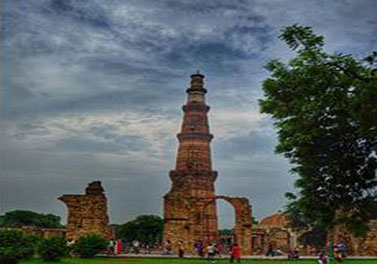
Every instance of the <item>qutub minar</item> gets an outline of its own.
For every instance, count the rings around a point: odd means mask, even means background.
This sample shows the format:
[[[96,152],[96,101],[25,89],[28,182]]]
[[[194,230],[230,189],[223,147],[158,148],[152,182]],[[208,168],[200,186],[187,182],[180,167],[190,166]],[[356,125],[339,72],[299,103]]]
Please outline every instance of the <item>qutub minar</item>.
[[[241,246],[243,255],[264,255],[270,247],[288,252],[294,248],[301,245],[300,236],[309,230],[305,228],[298,229],[292,228],[290,218],[283,213],[274,214],[263,219],[256,225],[252,226],[251,208],[248,199],[239,197],[217,196],[215,190],[215,183],[218,173],[212,169],[210,144],[213,136],[209,131],[207,114],[210,108],[206,104],[205,95],[207,91],[204,87],[204,75],[198,73],[191,75],[191,85],[187,90],[188,96],[187,103],[183,106],[184,116],[181,131],[177,136],[179,144],[175,170],[169,171],[172,184],[171,190],[164,197],[164,232],[163,243],[170,240],[175,252],[180,241],[184,244],[185,252],[194,253],[194,243],[201,240],[205,245],[219,241],[218,222],[216,206],[216,199],[222,199],[233,205],[235,212],[235,225],[232,239]],[[109,225],[109,219],[107,211],[107,200],[100,181],[90,182],[84,194],[64,195],[58,198],[68,206],[67,229],[51,229],[33,230],[29,227],[26,231],[46,237],[56,235],[62,235],[74,240],[82,236],[92,233],[100,234],[109,239],[115,237],[115,232]],[[348,244],[347,254],[352,255],[377,256],[377,219],[370,221],[366,238],[358,238],[340,227],[335,227],[331,235],[335,241],[344,241]],[[309,255],[313,248],[303,245],[300,249],[300,254]]]
[[[171,190],[164,197],[164,218],[165,222],[164,231],[164,241],[170,240],[173,245],[181,241],[185,244],[185,249],[189,252],[193,250],[193,244],[197,241],[202,241],[206,243],[216,242],[219,238],[217,213],[216,206],[216,199],[223,199],[228,201],[235,207],[236,213],[236,239],[242,247],[245,253],[251,254],[251,208],[246,198],[235,198],[220,196],[216,196],[214,183],[217,177],[217,172],[212,169],[210,143],[213,137],[209,130],[208,119],[207,114],[210,108],[206,103],[205,96],[207,91],[204,87],[204,75],[198,73],[191,75],[191,86],[186,91],[188,95],[187,103],[183,107],[184,116],[181,131],[177,136],[179,144],[175,170],[170,171],[169,175],[172,182]]]

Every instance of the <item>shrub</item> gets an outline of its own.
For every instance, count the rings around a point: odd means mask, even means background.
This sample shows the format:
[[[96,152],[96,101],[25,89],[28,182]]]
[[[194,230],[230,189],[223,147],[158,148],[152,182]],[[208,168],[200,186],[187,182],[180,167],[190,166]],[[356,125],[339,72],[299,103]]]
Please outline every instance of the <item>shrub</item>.
[[[39,243],[37,251],[38,253],[44,261],[57,261],[61,259],[59,258],[66,256],[68,252],[68,248],[65,239],[61,237],[55,236],[56,237],[51,237],[47,239],[44,239]]]
[[[79,255],[79,257],[84,258],[91,258],[106,248],[107,243],[105,239],[101,236],[96,234],[90,234],[81,237],[75,242],[74,247],[75,254]]]
[[[42,240],[43,239],[39,236],[35,235],[25,235],[24,238],[23,245],[23,249],[24,247],[22,254],[23,254],[23,258],[30,258],[34,256],[37,250],[39,244]]]
[[[15,264],[20,260],[24,258],[32,257],[35,253],[36,246],[38,242],[38,238],[36,236],[26,235],[20,230],[9,229],[7,230],[0,230],[0,263],[5,264]]]

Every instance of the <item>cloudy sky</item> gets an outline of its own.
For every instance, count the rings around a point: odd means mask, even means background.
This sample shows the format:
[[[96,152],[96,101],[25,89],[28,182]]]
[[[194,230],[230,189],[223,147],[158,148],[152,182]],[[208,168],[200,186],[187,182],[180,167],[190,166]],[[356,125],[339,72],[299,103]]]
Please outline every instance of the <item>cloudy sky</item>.
[[[1,205],[1,212],[17,209],[27,209],[66,216],[66,207],[56,199],[59,195],[81,193],[89,181],[101,180],[107,192],[111,222],[121,223],[140,214],[162,214],[162,197],[169,189],[168,171],[174,168],[177,145],[175,134],[179,131],[182,116],[181,107],[186,99],[185,91],[189,83],[189,75],[198,69],[206,75],[211,132],[215,135],[213,150],[214,167],[220,173],[216,185],[218,194],[248,197],[251,201],[254,215],[259,219],[282,209],[285,203],[284,192],[292,190],[293,176],[288,173],[289,165],[285,158],[273,153],[276,140],[272,119],[259,113],[257,100],[262,97],[261,82],[269,73],[262,68],[270,58],[286,60],[293,55],[277,37],[282,27],[296,23],[312,26],[315,32],[324,35],[328,52],[350,53],[361,58],[377,47],[377,2],[373,0],[307,0],[252,0],[248,1],[206,0],[147,0],[122,1],[118,0],[32,0],[25,1],[3,0],[2,50]],[[233,217],[230,206],[221,203],[220,212],[223,227],[230,225]]]

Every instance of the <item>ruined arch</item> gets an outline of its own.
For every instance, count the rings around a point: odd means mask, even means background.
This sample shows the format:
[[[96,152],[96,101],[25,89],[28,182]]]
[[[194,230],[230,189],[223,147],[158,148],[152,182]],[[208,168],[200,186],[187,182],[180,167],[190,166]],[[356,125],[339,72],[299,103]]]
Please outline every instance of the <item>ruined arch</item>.
[[[237,244],[241,247],[244,255],[252,255],[252,221],[251,206],[247,198],[239,197],[220,196],[216,196],[209,199],[198,205],[198,213],[196,214],[196,218],[202,217],[204,218],[203,214],[206,212],[206,208],[208,205],[213,203],[217,200],[221,200],[225,201],[229,203],[234,207],[235,213],[235,235]],[[201,228],[205,229],[206,227],[205,225]],[[204,229],[202,233],[206,233]]]

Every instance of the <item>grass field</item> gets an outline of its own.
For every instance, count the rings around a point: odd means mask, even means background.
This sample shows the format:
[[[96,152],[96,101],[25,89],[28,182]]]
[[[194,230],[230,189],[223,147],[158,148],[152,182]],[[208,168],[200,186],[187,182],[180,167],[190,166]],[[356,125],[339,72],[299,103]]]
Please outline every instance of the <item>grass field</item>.
[[[39,259],[35,259],[27,260],[20,263],[25,264],[48,264],[46,263],[55,264],[107,264],[127,264],[125,263],[134,264],[193,264],[210,263],[203,259],[168,259],[134,258],[124,258],[120,259],[102,258],[97,258],[93,259],[65,259],[58,262],[44,262]],[[258,264],[256,263],[265,264],[317,264],[317,260],[301,260],[297,261],[277,260],[242,260],[241,263],[250,264]],[[345,260],[342,264],[376,264],[377,260]],[[216,260],[215,264],[222,264],[229,263],[229,260]],[[335,263],[335,261],[331,261],[330,263]]]

